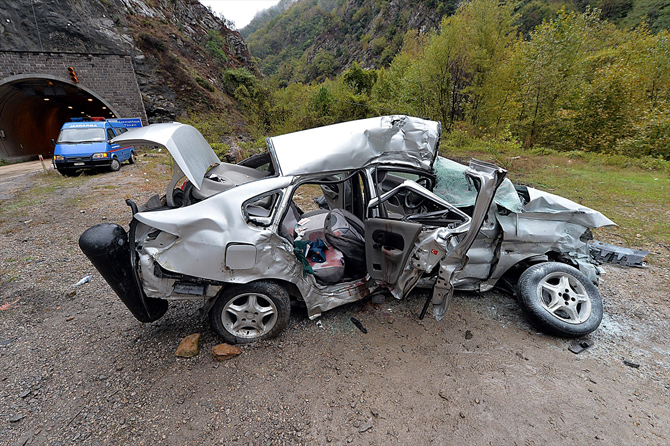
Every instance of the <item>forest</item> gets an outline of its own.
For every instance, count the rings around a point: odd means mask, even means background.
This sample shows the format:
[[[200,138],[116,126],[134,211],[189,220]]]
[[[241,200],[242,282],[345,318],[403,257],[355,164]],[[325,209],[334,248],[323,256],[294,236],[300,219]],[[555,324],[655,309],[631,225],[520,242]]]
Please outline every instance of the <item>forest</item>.
[[[621,29],[601,17],[601,10],[588,8],[585,12],[560,10],[554,19],[544,21],[524,36],[518,30],[518,20],[513,5],[492,0],[474,0],[462,4],[452,16],[445,17],[437,30],[426,33],[410,31],[404,36],[402,48],[385,68],[365,70],[356,62],[340,74],[318,82],[281,85],[277,78],[256,76],[242,68],[226,70],[223,75],[225,88],[242,104],[255,137],[285,133],[342,121],[384,114],[409,114],[441,121],[445,134],[488,140],[502,140],[528,148],[542,148],[560,151],[578,151],[670,159],[670,33],[666,30],[653,33],[643,25],[630,29]]]

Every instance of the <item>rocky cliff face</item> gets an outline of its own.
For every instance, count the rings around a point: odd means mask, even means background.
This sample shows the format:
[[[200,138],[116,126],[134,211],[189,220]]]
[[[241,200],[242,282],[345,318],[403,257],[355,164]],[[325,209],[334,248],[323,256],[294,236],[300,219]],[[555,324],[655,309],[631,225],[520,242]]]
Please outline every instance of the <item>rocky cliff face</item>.
[[[224,93],[221,81],[222,70],[239,67],[251,68],[251,56],[240,34],[196,0],[4,0],[0,5],[0,51],[58,51],[92,53],[119,53],[132,55],[138,79],[150,121],[173,119],[192,109],[200,111],[228,111],[235,114],[235,103]]]

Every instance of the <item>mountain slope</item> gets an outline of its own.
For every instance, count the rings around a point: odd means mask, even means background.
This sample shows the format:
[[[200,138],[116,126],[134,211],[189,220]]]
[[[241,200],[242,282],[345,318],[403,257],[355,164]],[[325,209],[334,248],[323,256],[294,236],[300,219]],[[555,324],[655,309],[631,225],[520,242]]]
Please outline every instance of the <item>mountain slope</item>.
[[[378,67],[389,63],[400,48],[405,34],[409,29],[426,30],[435,28],[444,15],[454,13],[457,0],[330,0],[299,0],[247,37],[247,42],[253,55],[260,59],[261,69],[266,75],[275,75],[285,81],[302,81],[317,80],[330,76],[348,66],[355,60],[367,68]]]
[[[443,17],[453,14],[460,2],[456,0],[282,0],[278,6],[260,15],[246,28],[242,30],[253,56],[259,59],[261,72],[285,82],[307,82],[326,78],[343,71],[356,61],[366,68],[377,68],[388,64],[401,47],[405,34],[410,30],[424,32],[437,28]],[[667,29],[670,24],[670,0],[523,0],[517,4],[519,31],[526,35],[544,20],[554,19],[561,8],[583,12],[588,8],[600,8],[602,17],[622,27],[632,28],[645,21],[651,30]]]

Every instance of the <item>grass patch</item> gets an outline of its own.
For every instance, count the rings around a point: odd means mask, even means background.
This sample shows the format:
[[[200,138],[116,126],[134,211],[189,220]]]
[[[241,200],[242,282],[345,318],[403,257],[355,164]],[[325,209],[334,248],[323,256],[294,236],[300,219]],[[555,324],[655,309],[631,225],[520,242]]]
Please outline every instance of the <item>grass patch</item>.
[[[666,264],[670,259],[670,162],[651,158],[632,158],[580,152],[559,152],[543,149],[526,150],[513,143],[471,140],[461,135],[446,135],[440,150],[444,156],[466,162],[472,157],[495,163],[507,169],[509,178],[516,184],[523,184],[562,196],[599,211],[620,226],[611,228],[602,228],[595,231],[595,238],[611,243],[632,248],[650,250],[647,260],[654,265]]]
[[[39,185],[19,195],[14,199],[2,204],[3,211],[10,213],[23,210],[23,209],[37,205],[43,205],[48,202],[55,191],[60,188],[65,188],[84,181],[77,177],[64,177],[60,175],[46,174],[39,174],[36,178]]]

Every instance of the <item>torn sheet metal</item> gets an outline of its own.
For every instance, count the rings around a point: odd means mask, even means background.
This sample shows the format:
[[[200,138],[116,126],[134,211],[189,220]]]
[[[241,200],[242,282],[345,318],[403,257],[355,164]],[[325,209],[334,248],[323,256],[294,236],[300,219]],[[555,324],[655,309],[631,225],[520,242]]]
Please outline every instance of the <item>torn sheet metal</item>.
[[[278,238],[272,231],[272,226],[264,228],[251,224],[242,217],[242,206],[246,200],[273,190],[280,190],[290,184],[292,177],[271,177],[248,183],[220,193],[205,200],[186,207],[150,212],[142,212],[135,214],[135,218],[144,224],[179,237],[178,241],[169,249],[159,255],[155,255],[158,262],[167,270],[195,277],[234,283],[242,283],[246,279],[254,280],[260,277],[267,277],[266,266],[272,271],[278,270],[276,276],[281,276],[287,266],[280,263],[273,266],[271,258],[264,258],[260,252],[257,257],[265,260],[251,269],[242,271],[233,271],[225,268],[224,252],[228,244],[252,244],[263,250],[270,234]],[[278,212],[271,216],[275,225]],[[293,258],[292,247],[289,258]],[[276,261],[286,262],[285,258]]]
[[[397,165],[406,165],[430,171],[434,160],[441,132],[441,123],[402,115],[378,117],[341,123],[279,136],[268,138],[268,146],[278,164],[278,170],[283,175],[299,175],[323,172],[345,171],[357,169],[374,162],[391,162]]]
[[[318,317],[324,312],[345,304],[358,301],[368,296],[378,289],[379,285],[374,281],[366,277],[356,281],[333,285],[319,285],[311,274],[306,276],[297,284],[302,293],[308,312],[308,317],[313,320]]]
[[[584,233],[589,228],[576,223],[558,219],[562,217],[568,220],[573,216],[568,213],[546,215],[557,220],[545,219],[541,213],[522,213],[496,216],[503,230],[499,259],[487,282],[488,286],[482,289],[490,289],[507,270],[521,261],[552,253],[572,262],[576,266],[594,283],[598,284],[599,271],[595,265],[591,262],[586,241],[582,240]]]
[[[458,244],[440,263],[437,281],[432,294],[433,314],[438,321],[444,317],[454,290],[452,279],[455,272],[463,268],[467,261],[466,254],[475,240],[479,231],[483,224],[496,192],[505,178],[507,171],[494,165],[480,161],[474,160],[470,163],[470,168],[466,173],[468,177],[479,183],[479,191],[473,212],[470,229],[460,240]]]
[[[644,258],[649,254],[649,251],[643,250],[637,250],[609,244],[600,241],[594,240],[589,243],[590,254],[598,261],[622,265],[632,267],[646,267],[646,262],[644,262]]]
[[[530,201],[524,205],[524,212],[531,218],[531,214],[538,214],[538,218],[545,219],[558,219],[582,225],[587,228],[594,228],[612,226],[616,226],[616,224],[599,212],[562,197],[536,189],[527,187],[530,197]]]

